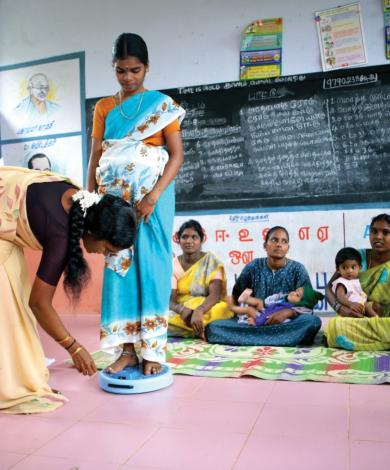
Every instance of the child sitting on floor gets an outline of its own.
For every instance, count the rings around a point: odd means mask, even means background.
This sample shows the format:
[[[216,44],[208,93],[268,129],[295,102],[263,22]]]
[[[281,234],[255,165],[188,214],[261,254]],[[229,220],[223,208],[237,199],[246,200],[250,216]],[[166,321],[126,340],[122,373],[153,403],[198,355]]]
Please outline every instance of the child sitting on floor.
[[[362,288],[358,277],[362,267],[362,259],[358,250],[350,247],[347,247],[340,250],[335,257],[336,271],[341,275],[332,284],[332,289],[336,297],[337,301],[346,306],[351,307],[355,304],[360,304],[361,308],[361,313],[369,317],[378,316],[378,312],[375,311],[371,302],[367,302],[367,296]]]
[[[305,286],[297,289],[288,293],[280,293],[269,296],[263,301],[252,296],[252,289],[245,289],[238,299],[240,305],[232,308],[233,311],[239,315],[238,323],[245,323],[254,326],[263,326],[272,314],[282,310],[290,309],[298,313],[311,313],[318,301],[324,298],[323,294],[314,290],[309,286]],[[290,321],[290,319],[286,319],[285,322]]]

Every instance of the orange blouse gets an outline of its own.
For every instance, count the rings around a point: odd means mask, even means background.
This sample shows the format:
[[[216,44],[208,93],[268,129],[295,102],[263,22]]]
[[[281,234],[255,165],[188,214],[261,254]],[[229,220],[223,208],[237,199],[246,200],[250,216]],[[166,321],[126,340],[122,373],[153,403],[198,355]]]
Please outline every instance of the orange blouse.
[[[105,128],[105,119],[108,114],[117,104],[113,95],[109,97],[103,98],[96,103],[94,112],[92,133],[92,137],[99,140],[103,140]],[[180,131],[180,125],[177,119],[168,125],[162,130],[145,139],[143,142],[150,145],[161,146],[165,144],[165,140],[164,136],[168,135],[174,132]]]

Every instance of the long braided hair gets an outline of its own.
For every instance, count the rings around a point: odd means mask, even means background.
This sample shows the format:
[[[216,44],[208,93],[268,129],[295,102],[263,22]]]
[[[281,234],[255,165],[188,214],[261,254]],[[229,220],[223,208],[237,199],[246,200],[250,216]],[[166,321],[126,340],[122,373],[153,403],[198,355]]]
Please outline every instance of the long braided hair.
[[[69,227],[68,250],[65,269],[64,270],[64,288],[67,295],[75,301],[79,299],[82,290],[87,284],[90,279],[90,269],[84,257],[80,242],[84,234],[88,233],[98,240],[106,240],[117,248],[122,249],[128,248],[133,245],[136,233],[137,222],[135,212],[126,201],[120,198],[112,195],[104,195],[99,202],[89,207],[85,217],[79,201],[74,201],[70,210],[69,217]]]

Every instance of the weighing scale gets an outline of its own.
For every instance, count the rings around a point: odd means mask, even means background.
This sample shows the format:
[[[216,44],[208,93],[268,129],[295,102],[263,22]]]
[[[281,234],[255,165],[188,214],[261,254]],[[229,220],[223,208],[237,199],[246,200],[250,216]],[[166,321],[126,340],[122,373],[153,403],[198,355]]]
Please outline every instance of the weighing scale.
[[[132,367],[127,367],[121,371],[114,373],[108,373],[102,370],[99,374],[99,384],[102,389],[110,393],[123,394],[135,394],[155,391],[167,387],[173,383],[173,376],[170,367],[164,364],[160,372],[156,374],[144,375],[142,371],[142,364]]]

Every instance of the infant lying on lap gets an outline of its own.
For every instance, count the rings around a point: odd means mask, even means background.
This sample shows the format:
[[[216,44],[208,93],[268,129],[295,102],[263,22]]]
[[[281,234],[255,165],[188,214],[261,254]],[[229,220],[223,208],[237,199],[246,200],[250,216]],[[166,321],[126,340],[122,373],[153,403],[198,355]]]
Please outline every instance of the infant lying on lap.
[[[270,318],[272,314],[283,310],[290,315],[283,322],[287,322],[291,320],[290,312],[293,311],[297,315],[301,313],[311,314],[313,309],[319,300],[321,300],[325,297],[319,292],[314,290],[310,287],[306,285],[288,293],[279,293],[266,297],[264,300],[253,297],[251,289],[245,289],[238,299],[239,305],[232,308],[233,311],[239,315],[238,323],[243,323],[255,326],[261,326],[271,324]]]

